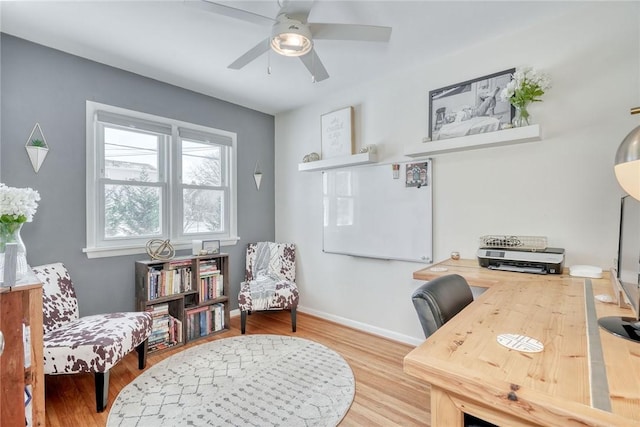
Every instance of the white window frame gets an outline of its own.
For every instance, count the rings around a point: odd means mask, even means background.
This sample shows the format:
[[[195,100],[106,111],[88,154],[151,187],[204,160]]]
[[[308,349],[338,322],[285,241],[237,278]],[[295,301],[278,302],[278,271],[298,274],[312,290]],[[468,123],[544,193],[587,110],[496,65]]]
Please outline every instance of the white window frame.
[[[203,240],[220,240],[220,245],[235,245],[239,239],[237,235],[237,137],[235,133],[116,107],[91,101],[86,101],[86,147],[87,151],[86,164],[86,221],[87,243],[83,250],[89,258],[95,258],[145,253],[147,238],[103,239],[104,227],[103,195],[101,191],[103,149],[104,145],[101,137],[100,124],[97,119],[98,112],[123,116],[134,122],[145,122],[170,127],[172,131],[166,137],[169,146],[160,152],[159,165],[159,183],[152,186],[161,188],[162,197],[166,199],[161,215],[165,220],[161,221],[162,235],[152,237],[169,239],[176,250],[192,249],[192,239]],[[223,140],[228,147],[227,154],[226,187],[224,216],[225,228],[223,233],[182,234],[182,185],[179,181],[180,177],[181,141],[179,134],[180,128],[196,133],[220,138],[216,143]],[[113,183],[123,183],[118,180]]]

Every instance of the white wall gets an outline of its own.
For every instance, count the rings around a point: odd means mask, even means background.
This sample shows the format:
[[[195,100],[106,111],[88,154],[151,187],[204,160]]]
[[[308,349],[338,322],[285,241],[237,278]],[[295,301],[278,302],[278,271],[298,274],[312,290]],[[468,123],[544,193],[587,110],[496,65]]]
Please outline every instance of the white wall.
[[[419,283],[411,279],[412,272],[426,266],[421,264],[366,259],[322,253],[322,198],[321,173],[297,172],[297,165],[305,154],[320,150],[320,115],[351,104],[356,108],[356,145],[377,144],[382,162],[410,160],[402,156],[403,146],[420,142],[428,132],[427,91],[513,67],[530,65],[550,73],[554,85],[531,110],[533,121],[540,124],[544,133],[542,142],[440,155],[434,158],[434,260],[443,260],[455,249],[465,258],[475,258],[479,237],[486,234],[546,235],[550,246],[566,248],[566,265],[587,263],[609,268],[616,253],[619,198],[622,194],[613,174],[614,153],[625,135],[638,124],[638,118],[629,115],[629,108],[640,104],[640,4],[603,2],[587,5],[580,12],[443,57],[434,62],[420,64],[386,79],[332,95],[320,103],[276,116],[276,239],[298,244],[298,283],[301,293],[301,311],[305,311],[409,343],[419,343],[424,338],[409,296]]]

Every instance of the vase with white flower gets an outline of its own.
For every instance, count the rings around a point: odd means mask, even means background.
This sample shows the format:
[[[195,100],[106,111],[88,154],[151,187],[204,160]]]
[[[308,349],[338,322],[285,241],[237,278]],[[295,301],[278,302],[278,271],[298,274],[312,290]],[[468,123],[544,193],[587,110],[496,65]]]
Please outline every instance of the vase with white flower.
[[[536,70],[531,67],[523,67],[517,69],[513,75],[512,79],[502,91],[501,96],[502,100],[508,101],[516,108],[516,114],[513,120],[514,127],[527,126],[531,124],[530,115],[528,108],[531,102],[541,102],[540,96],[544,95],[545,91],[551,88],[551,81],[548,74]]]
[[[5,252],[7,243],[13,243],[17,244],[16,280],[26,275],[29,269],[26,258],[26,249],[20,234],[22,227],[25,222],[31,222],[36,211],[40,197],[38,192],[30,188],[19,188],[9,187],[0,182],[0,282],[4,277],[4,266]]]

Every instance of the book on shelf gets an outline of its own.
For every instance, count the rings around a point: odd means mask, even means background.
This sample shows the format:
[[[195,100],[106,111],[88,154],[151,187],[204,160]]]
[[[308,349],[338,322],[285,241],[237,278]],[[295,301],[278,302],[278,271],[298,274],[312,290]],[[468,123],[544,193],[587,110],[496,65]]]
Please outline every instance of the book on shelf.
[[[174,295],[192,290],[192,275],[191,260],[186,260],[175,264],[168,263],[163,266],[152,266],[148,267],[147,278],[148,287],[147,292],[147,300],[157,299],[166,296]]]
[[[216,303],[209,306],[198,307],[187,311],[187,338],[192,339],[207,335],[225,329],[224,316],[224,304],[220,303]]]
[[[201,276],[200,282],[199,293],[200,302],[211,300],[223,296],[223,288],[224,278],[222,274],[218,271],[214,273],[206,276]]]
[[[199,271],[201,276],[206,274],[210,272],[217,271],[218,269],[217,265],[218,265],[216,260],[215,259],[213,260],[204,260],[200,261],[199,266]]]
[[[214,331],[218,331],[223,329],[225,328],[224,315],[224,305],[220,303],[218,303],[213,306],[214,307],[213,311],[214,315]]]
[[[182,322],[169,314],[169,306],[166,302],[149,307],[146,310],[152,314],[152,329],[148,341],[149,350],[154,351],[183,342]]]

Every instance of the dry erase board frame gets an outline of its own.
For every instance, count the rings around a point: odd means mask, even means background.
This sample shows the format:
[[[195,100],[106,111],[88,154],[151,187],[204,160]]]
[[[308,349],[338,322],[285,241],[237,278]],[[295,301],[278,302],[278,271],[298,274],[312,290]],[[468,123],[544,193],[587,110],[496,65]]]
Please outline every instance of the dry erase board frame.
[[[423,185],[419,188],[406,186],[407,164],[414,164],[418,162],[400,163],[400,173],[398,178],[394,178],[392,164],[380,164],[337,169],[323,172],[323,252],[363,257],[426,263],[431,263],[433,258],[432,249],[432,160],[428,159],[423,162],[427,165],[427,185]]]

